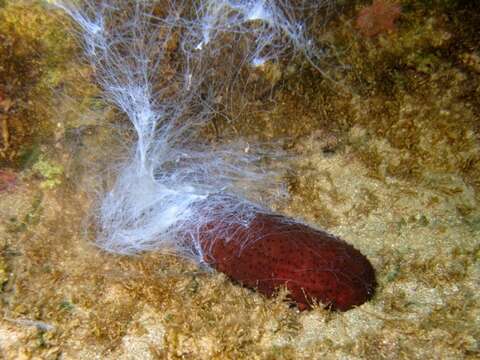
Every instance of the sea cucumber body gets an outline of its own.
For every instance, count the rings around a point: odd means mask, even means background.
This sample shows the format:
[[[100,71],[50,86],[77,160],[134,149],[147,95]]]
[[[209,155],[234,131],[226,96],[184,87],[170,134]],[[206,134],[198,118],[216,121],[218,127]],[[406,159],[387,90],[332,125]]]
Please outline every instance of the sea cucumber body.
[[[247,287],[255,289],[268,296],[272,296],[279,287],[284,286],[288,288],[291,300],[302,310],[311,308],[312,304],[316,301],[326,304],[333,309],[345,311],[363,303],[372,297],[376,285],[374,269],[365,256],[348,243],[329,234],[282,216],[258,213],[248,225],[231,225],[227,227],[212,223],[205,225],[200,233],[200,242],[204,261],[217,270],[224,273],[232,279]]]

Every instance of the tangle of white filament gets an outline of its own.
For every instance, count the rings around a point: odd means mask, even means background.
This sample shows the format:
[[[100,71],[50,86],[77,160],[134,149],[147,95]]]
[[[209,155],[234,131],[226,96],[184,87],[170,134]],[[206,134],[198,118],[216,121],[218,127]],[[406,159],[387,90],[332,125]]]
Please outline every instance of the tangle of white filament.
[[[202,139],[201,131],[214,115],[216,99],[225,95],[225,82],[236,77],[238,65],[254,67],[276,59],[290,49],[302,52],[311,60],[318,55],[304,31],[305,25],[296,20],[292,6],[287,3],[270,0],[169,0],[53,0],[54,4],[74,20],[84,45],[85,54],[93,67],[98,81],[104,92],[104,97],[125,114],[135,129],[136,141],[131,155],[117,175],[116,184],[105,194],[99,210],[98,220],[101,231],[98,242],[102,248],[115,253],[128,254],[157,249],[171,250],[201,262],[202,255],[198,245],[198,231],[202,225],[214,222],[247,224],[255,213],[267,210],[248,200],[246,195],[251,188],[276,189],[278,174],[259,165],[263,153],[252,146],[246,152],[241,141],[214,146]],[[233,48],[231,57],[240,60],[221,63],[222,56],[227,53]],[[172,42],[176,48],[172,59]]]

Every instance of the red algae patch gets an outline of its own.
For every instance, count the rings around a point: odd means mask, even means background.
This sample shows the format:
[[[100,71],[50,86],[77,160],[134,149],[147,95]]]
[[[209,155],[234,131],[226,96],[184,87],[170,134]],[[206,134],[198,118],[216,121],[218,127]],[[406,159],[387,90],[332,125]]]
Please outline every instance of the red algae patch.
[[[399,17],[401,13],[401,5],[381,0],[374,0],[371,5],[362,9],[359,13],[356,22],[356,26],[364,36],[371,37],[375,36],[381,33],[395,30],[395,22]]]
[[[17,182],[17,176],[14,172],[10,170],[0,169],[0,193],[12,190],[15,186]]]

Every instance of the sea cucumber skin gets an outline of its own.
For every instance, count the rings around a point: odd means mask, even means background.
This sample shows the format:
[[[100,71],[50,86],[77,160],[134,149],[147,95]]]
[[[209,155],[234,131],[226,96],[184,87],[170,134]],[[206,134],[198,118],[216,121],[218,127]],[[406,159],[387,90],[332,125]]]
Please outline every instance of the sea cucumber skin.
[[[255,289],[267,296],[272,296],[279,287],[286,286],[290,293],[289,297],[301,310],[310,309],[314,302],[318,301],[335,310],[345,311],[363,303],[372,297],[376,286],[374,269],[366,257],[348,243],[327,233],[297,222],[283,216],[258,213],[248,225],[230,225],[226,228],[212,223],[206,225],[200,233],[200,241],[204,261],[217,270],[224,273],[232,279],[247,287]],[[214,231],[219,228],[223,231]]]

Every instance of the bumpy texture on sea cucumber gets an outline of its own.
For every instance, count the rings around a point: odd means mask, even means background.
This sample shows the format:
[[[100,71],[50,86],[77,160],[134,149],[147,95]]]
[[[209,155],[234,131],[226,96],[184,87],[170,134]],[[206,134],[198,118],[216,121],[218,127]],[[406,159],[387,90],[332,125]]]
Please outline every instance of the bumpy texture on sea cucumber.
[[[327,305],[332,309],[345,311],[363,303],[372,297],[376,285],[374,269],[366,257],[348,243],[327,233],[315,229],[282,216],[258,213],[248,225],[231,225],[227,228],[212,223],[205,225],[200,233],[200,242],[204,255],[204,259],[209,265],[245,286],[256,289],[267,296],[272,296],[279,287],[286,286],[290,293],[290,298],[302,310],[311,308],[313,303],[317,301]],[[221,232],[214,230],[221,228]]]

